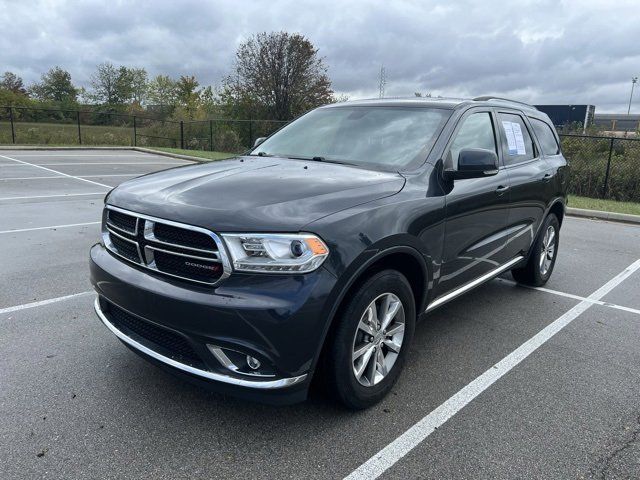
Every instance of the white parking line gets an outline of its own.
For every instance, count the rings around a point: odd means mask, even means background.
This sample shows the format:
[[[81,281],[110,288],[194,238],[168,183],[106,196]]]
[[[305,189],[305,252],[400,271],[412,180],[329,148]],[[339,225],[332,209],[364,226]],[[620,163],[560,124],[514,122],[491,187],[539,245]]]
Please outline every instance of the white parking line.
[[[61,163],[56,162],[40,164],[25,162],[15,159],[10,159],[21,162],[26,166],[42,167],[49,166],[55,166],[96,165],[187,165],[192,163],[170,162],[162,161],[164,162],[59,162]],[[0,164],[0,167],[13,167],[18,166],[11,164]],[[9,158],[1,155],[0,157]]]
[[[67,177],[61,176],[42,176],[40,177],[16,177],[4,178],[0,178],[0,181],[7,181],[11,180],[15,181],[20,180],[31,180],[52,179],[62,179]]]
[[[537,287],[519,284],[517,282],[501,278],[497,278],[496,280],[507,284],[551,294],[582,301],[587,301],[597,305],[608,307],[636,314],[640,314],[640,310],[600,300],[595,300],[577,295],[560,291],[550,289],[543,287]]]
[[[149,154],[74,154],[61,154],[45,153],[29,154],[21,152],[19,153],[12,153],[13,156],[20,157],[105,157],[128,158],[156,158],[161,156]]]
[[[118,177],[139,176],[144,175],[151,172],[138,172],[134,173],[120,174],[86,175],[76,175],[76,177],[83,178],[89,178],[112,177]],[[30,177],[20,177],[0,178],[0,181],[7,181],[14,180],[12,181],[25,180],[31,180],[54,179],[63,179],[68,177],[58,175],[60,176],[52,176]]]
[[[599,300],[607,294],[623,281],[640,268],[640,258],[615,277],[546,327],[534,336],[471,382],[419,421],[347,476],[345,480],[353,480],[376,479],[417,446],[436,430],[503,376],[519,364],[540,347],[594,304],[591,300]]]
[[[77,177],[42,166],[33,164],[12,158],[4,155],[0,155],[0,157],[20,163],[20,164],[29,165],[33,167],[42,169],[47,171],[65,176],[70,178],[74,178],[78,180],[96,185],[107,188],[111,189],[111,186],[100,183],[90,180]]]
[[[59,297],[40,301],[33,302],[29,303],[0,309],[0,314],[4,314],[31,308],[37,307],[54,303],[78,297],[90,294],[96,292],[90,291],[86,291],[78,293]]]
[[[64,197],[81,196],[104,195],[108,192],[90,192],[88,193],[82,193],[62,194],[48,195],[30,196],[26,196],[4,197],[0,198],[0,201],[9,200],[21,200],[28,199],[49,198]]]
[[[33,157],[103,157],[126,158],[173,158],[162,155],[155,155],[146,153],[142,153],[138,155],[134,154],[126,154],[92,153],[23,153],[25,152],[15,153],[11,152],[11,155],[18,158],[22,157],[26,158]]]
[[[0,231],[0,234],[11,233],[27,232],[31,231],[44,230],[65,228],[81,226],[93,225],[102,223],[99,221],[93,221],[95,222],[90,222],[71,224],[60,225],[39,227],[16,229]]]

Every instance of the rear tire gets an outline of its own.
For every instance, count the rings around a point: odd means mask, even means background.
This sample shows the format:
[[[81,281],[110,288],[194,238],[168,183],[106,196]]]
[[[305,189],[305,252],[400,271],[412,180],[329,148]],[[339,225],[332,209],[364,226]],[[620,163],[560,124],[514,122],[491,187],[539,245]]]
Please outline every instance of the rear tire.
[[[416,318],[415,303],[412,290],[406,278],[396,270],[384,270],[374,275],[363,283],[351,297],[343,309],[326,352],[325,364],[327,381],[330,392],[342,403],[349,408],[355,410],[368,408],[383,399],[392,388],[399,376],[405,362],[413,336]]]
[[[522,267],[511,270],[514,279],[519,283],[532,286],[542,286],[547,282],[553,271],[557,256],[559,244],[559,233],[560,227],[559,222],[555,214],[549,214],[544,221],[538,236],[532,247],[527,263]]]

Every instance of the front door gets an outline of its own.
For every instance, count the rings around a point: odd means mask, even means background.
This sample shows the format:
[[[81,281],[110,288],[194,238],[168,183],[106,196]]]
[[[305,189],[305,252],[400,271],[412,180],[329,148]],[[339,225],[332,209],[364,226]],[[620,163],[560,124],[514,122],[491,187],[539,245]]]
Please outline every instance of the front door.
[[[443,295],[499,267],[508,260],[504,248],[509,234],[507,224],[510,195],[509,177],[504,167],[500,161],[498,173],[484,178],[455,180],[450,191],[446,196],[446,217],[442,267],[437,289],[437,296]],[[500,159],[501,155],[497,147],[495,117],[491,111],[473,110],[462,118],[444,155],[445,166],[456,168],[459,151],[464,148],[480,148],[494,151]]]

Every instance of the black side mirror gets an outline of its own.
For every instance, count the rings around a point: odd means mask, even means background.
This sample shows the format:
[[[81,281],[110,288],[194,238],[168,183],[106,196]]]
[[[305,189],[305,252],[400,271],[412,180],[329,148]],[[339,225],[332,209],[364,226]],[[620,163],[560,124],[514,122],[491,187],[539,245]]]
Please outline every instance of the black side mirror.
[[[265,141],[267,137],[258,137],[254,142],[253,148],[257,147],[258,146]]]
[[[496,153],[490,150],[473,148],[468,148],[460,150],[458,158],[458,166],[457,170],[445,170],[444,174],[446,178],[455,179],[479,178],[494,175],[498,173],[498,159]]]

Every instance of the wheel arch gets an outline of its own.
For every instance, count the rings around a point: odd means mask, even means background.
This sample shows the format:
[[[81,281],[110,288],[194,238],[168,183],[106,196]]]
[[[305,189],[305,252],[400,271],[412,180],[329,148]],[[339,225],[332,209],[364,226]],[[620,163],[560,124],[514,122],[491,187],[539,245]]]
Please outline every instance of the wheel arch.
[[[345,305],[350,293],[359,287],[369,276],[386,269],[396,270],[405,275],[413,291],[417,316],[423,312],[429,299],[429,294],[432,277],[432,273],[429,264],[430,256],[421,253],[417,248],[407,245],[396,245],[385,248],[365,250],[352,264],[357,266],[349,269],[343,275],[346,279],[342,282],[338,282],[334,290],[335,294],[330,295],[328,302],[329,308],[325,330],[322,338],[311,369],[313,378],[317,372],[319,363],[326,350],[331,331],[335,329],[341,310]]]

